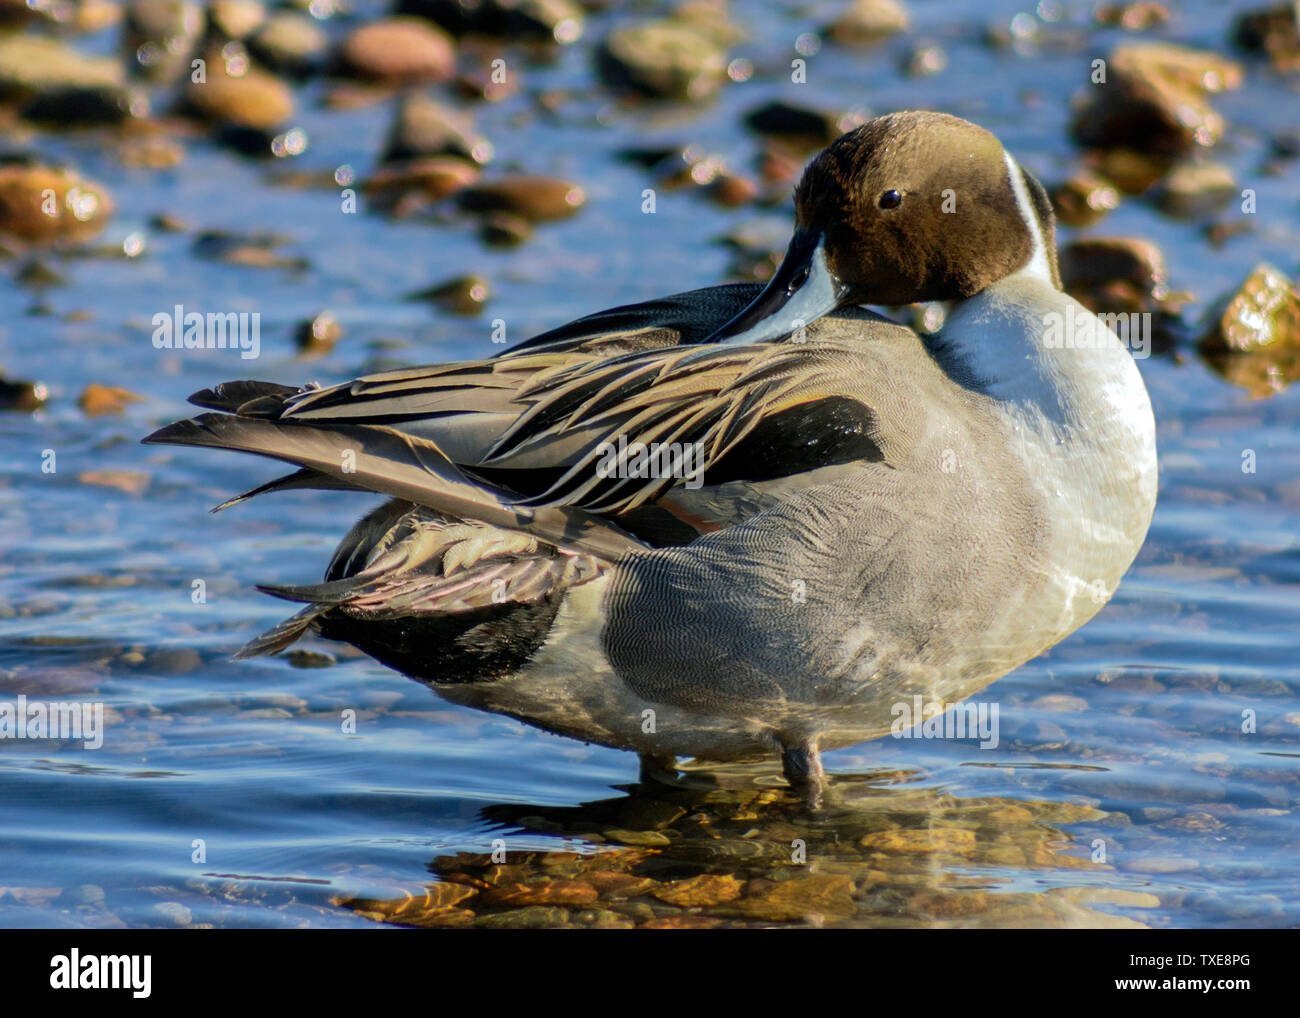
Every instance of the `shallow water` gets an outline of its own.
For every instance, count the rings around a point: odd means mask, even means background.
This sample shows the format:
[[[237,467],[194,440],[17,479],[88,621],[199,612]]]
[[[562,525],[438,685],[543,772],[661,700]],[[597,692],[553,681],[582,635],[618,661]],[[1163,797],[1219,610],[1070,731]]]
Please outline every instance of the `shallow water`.
[[[1058,50],[1016,53],[980,42],[984,26],[1007,24],[1022,5],[914,2],[914,32],[870,51],[822,47],[803,86],[787,82],[792,40],[826,20],[815,8],[731,5],[752,36],[731,51],[752,60],[757,73],[700,110],[622,109],[592,83],[589,42],[628,14],[590,17],[585,41],[525,70],[519,95],[476,110],[476,127],[495,144],[495,166],[568,176],[587,190],[587,207],[509,252],[484,247],[467,220],[405,222],[341,213],[338,192],[276,184],[280,166],[243,158],[195,136],[176,170],[127,169],[97,134],[11,136],[9,146],[67,161],[108,188],[119,208],[96,248],[145,235],[140,257],[47,256],[66,282],[38,293],[16,282],[14,261],[0,282],[0,359],[9,375],[47,382],[53,398],[38,415],[0,414],[0,697],[103,702],[108,726],[102,745],[0,740],[0,926],[345,926],[483,921],[439,897],[419,906],[434,874],[479,890],[540,874],[583,885],[593,867],[629,872],[656,882],[593,902],[582,889],[502,898],[483,913],[493,922],[978,925],[1296,926],[1300,921],[1300,681],[1295,664],[1300,623],[1300,390],[1258,401],[1214,374],[1188,344],[1140,363],[1159,421],[1161,497],[1148,541],[1113,602],[1085,629],[979,695],[1001,713],[997,749],[968,740],[887,739],[827,755],[838,800],[815,821],[795,809],[772,765],[689,770],[678,789],[636,784],[636,758],[454,707],[348,648],[317,641],[303,645],[338,658],[326,667],[298,667],[284,658],[231,662],[230,652],[289,612],[252,585],[316,580],[339,536],[375,500],[349,494],[278,494],[212,518],[207,508],[274,474],[275,467],[239,456],[137,445],[143,433],[186,412],[185,395],[229,377],[338,382],[376,365],[489,355],[492,319],[504,319],[511,341],[600,308],[726,280],[731,258],[716,238],[743,225],[783,246],[789,208],[721,210],[691,191],[659,191],[655,216],[640,213],[650,173],[616,157],[624,147],[695,143],[748,170],[758,149],[740,115],[768,99],[877,112],[906,107],[943,109],[982,122],[1043,180],[1060,180],[1078,160],[1065,128],[1090,60],[1126,36],[1116,29],[1078,31]],[[1299,165],[1261,176],[1270,134],[1295,126],[1296,91],[1254,62],[1242,89],[1214,101],[1232,126],[1214,155],[1259,193],[1256,229],[1213,250],[1193,223],[1172,221],[1132,198],[1088,233],[1148,237],[1165,250],[1174,288],[1192,291],[1191,322],[1263,259],[1294,275],[1300,242]],[[390,119],[387,102],[344,113],[321,109],[322,83],[297,90],[310,146],[295,168],[370,171]],[[156,351],[150,341],[152,315],[175,306],[261,312],[261,358],[244,362],[232,351]],[[199,258],[193,239],[203,229],[274,230],[306,270],[246,268]],[[399,296],[471,269],[491,279],[494,295],[482,317],[460,318]],[[1190,4],[1153,36],[1225,52],[1231,5]],[[293,325],[329,308],[346,330],[334,352],[310,363],[294,356]],[[75,399],[88,382],[122,385],[146,397],[119,417],[86,418]],[[949,69],[935,77],[905,77],[898,66],[923,38],[946,49]],[[161,211],[188,222],[189,232],[166,234],[147,225]],[[498,838],[514,871],[488,875]],[[536,94],[565,92],[554,113],[539,113]],[[356,711],[356,734],[340,732],[340,711]],[[204,580],[207,603],[192,603],[193,580]],[[57,454],[55,473],[41,471],[45,449]],[[85,479],[103,471],[121,488]],[[87,46],[111,48],[112,31]]]

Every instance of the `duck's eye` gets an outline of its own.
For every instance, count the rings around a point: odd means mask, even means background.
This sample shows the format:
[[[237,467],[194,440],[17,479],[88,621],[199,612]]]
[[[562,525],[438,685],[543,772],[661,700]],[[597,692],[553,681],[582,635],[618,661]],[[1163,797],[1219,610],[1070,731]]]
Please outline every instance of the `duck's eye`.
[[[880,208],[890,210],[897,208],[901,204],[902,196],[898,190],[894,189],[890,189],[882,193],[878,203]]]

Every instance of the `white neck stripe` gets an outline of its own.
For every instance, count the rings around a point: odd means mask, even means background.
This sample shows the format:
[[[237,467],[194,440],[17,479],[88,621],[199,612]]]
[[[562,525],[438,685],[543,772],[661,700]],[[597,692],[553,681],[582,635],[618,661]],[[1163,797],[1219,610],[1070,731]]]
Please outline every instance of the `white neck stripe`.
[[[1011,185],[1023,220],[1031,235],[1032,253],[1027,263],[1019,271],[1052,283],[1052,274],[1040,223],[1030,197],[1019,165],[1010,154],[1004,150],[1004,156],[1008,169]]]

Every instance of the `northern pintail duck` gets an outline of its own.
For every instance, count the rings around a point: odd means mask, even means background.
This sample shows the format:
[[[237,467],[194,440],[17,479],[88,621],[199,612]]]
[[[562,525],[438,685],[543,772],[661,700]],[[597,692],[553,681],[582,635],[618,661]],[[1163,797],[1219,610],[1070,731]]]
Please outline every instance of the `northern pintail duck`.
[[[453,701],[508,715],[563,735],[638,752],[649,766],[683,755],[718,760],[780,751],[786,776],[815,804],[824,784],[819,753],[889,733],[899,703],[954,704],[1057,643],[1100,611],[1142,545],[1156,501],[1155,425],[1146,389],[1126,346],[1061,288],[1047,194],[988,131],[946,114],[910,112],[880,117],[837,139],[809,165],[796,192],[796,232],[770,284],[717,286],[597,313],[536,337],[494,358],[383,372],[324,389],[235,380],[195,394],[191,402],[214,411],[162,428],[144,441],[235,449],[298,464],[299,471],[234,498],[294,487],[362,489],[391,496],[347,533],[319,585],[262,588],[307,607],[240,651],[243,656],[282,650],[309,629],[353,644]],[[925,336],[859,306],[950,301],[943,330]]]

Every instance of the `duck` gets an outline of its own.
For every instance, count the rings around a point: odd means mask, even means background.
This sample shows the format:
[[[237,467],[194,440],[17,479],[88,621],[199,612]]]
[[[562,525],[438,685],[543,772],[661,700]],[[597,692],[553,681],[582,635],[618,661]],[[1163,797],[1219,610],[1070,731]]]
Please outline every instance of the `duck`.
[[[679,757],[719,761],[780,757],[783,774],[803,803],[820,809],[828,783],[820,754],[897,733],[900,703],[942,712],[1049,649],[1091,619],[1110,599],[1144,542],[1157,498],[1154,412],[1132,352],[1104,323],[1062,290],[1049,197],[989,130],[944,112],[908,111],[880,116],[841,136],[811,160],[795,190],[793,239],[769,283],[716,285],[587,315],[488,358],[384,371],[327,387],[237,379],[191,396],[206,413],[161,427],[144,442],[243,451],[297,467],[222,504],[295,488],[361,491],[388,496],[344,536],[320,583],[258,588],[304,607],[239,651],[239,658],[279,652],[309,632],[351,644],[455,703],[515,718],[554,734],[638,753],[643,774],[675,769]],[[873,310],[933,301],[947,310],[941,329],[920,332]]]

